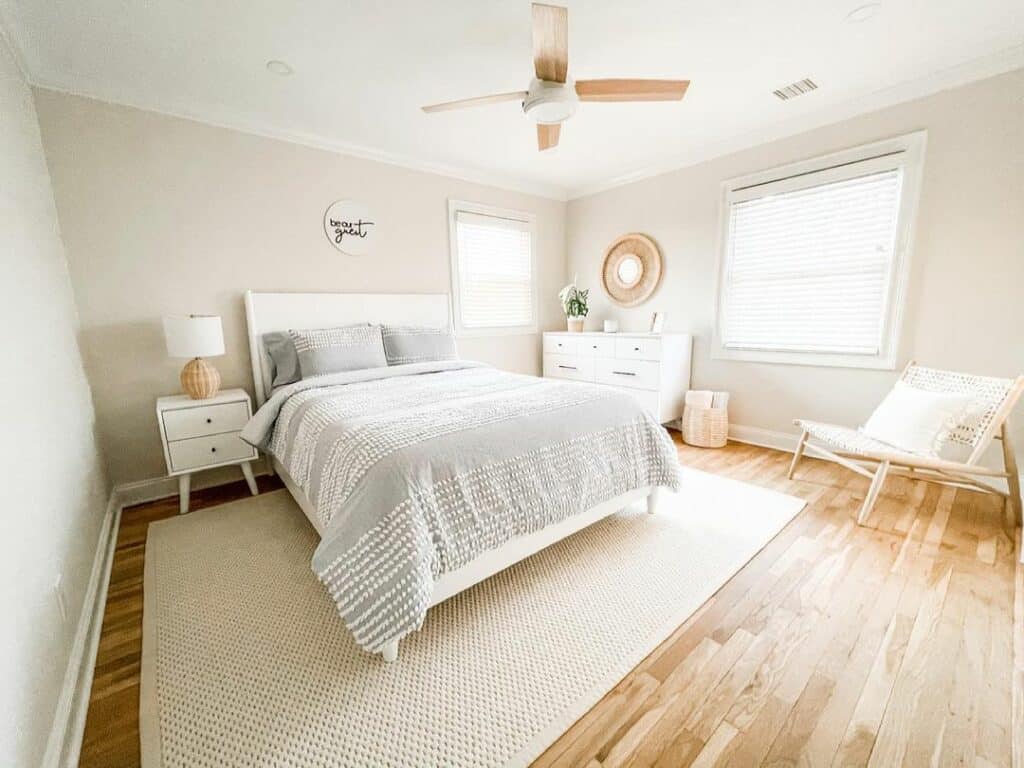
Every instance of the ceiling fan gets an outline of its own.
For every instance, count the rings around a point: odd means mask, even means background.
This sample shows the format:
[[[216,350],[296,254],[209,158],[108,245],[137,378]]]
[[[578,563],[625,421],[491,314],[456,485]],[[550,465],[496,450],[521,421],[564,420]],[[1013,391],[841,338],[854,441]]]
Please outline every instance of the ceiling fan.
[[[568,14],[566,8],[538,3],[532,3],[532,36],[535,73],[528,90],[503,93],[424,106],[423,111],[429,113],[480,106],[501,102],[520,100],[525,114],[537,123],[538,150],[550,149],[558,144],[561,123],[573,115],[580,101],[616,102],[635,101],[674,101],[682,99],[689,84],[688,80],[604,79],[574,81],[568,77]]]

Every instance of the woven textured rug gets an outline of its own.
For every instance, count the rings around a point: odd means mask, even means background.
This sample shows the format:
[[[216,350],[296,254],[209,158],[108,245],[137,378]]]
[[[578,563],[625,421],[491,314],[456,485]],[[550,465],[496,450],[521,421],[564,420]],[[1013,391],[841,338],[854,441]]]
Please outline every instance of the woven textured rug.
[[[463,768],[528,764],[579,718],[755,554],[804,506],[800,499],[692,470],[684,470],[684,491],[662,496],[658,513],[650,517],[638,504],[558,543],[431,610],[422,630],[402,640],[398,662],[390,664],[355,647],[309,566],[317,536],[285,490],[152,524],[145,559],[144,627],[140,721],[143,768],[222,766],[448,766]]]

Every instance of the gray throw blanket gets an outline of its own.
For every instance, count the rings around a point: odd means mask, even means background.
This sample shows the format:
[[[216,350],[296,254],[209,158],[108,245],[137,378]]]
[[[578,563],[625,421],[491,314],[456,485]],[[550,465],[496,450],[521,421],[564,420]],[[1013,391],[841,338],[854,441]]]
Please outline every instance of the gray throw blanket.
[[[510,374],[476,363],[449,361],[396,366],[317,377],[280,388],[245,427],[241,437],[276,457],[313,503],[323,536],[311,563],[359,646],[374,652],[421,626],[439,577],[514,539],[563,520],[628,491],[648,486],[678,487],[680,474],[675,449],[665,430],[630,397],[609,388]]]

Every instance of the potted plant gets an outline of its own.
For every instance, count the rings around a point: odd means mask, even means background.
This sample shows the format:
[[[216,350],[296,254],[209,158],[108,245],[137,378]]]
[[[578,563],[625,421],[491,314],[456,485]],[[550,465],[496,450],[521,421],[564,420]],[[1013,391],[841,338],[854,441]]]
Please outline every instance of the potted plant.
[[[559,292],[559,298],[562,304],[567,320],[567,328],[569,332],[582,332],[585,318],[589,311],[588,304],[589,290],[579,290],[574,281]]]

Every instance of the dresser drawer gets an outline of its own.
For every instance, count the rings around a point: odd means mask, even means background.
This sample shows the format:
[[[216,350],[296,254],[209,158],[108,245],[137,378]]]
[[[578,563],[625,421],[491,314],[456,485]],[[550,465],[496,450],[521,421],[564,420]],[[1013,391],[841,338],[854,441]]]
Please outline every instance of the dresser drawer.
[[[661,338],[623,338],[616,339],[615,356],[622,359],[645,360],[661,360]]]
[[[249,419],[249,408],[247,402],[233,402],[204,406],[197,406],[165,411],[162,415],[167,441],[174,441],[228,432],[235,432],[241,430]]]
[[[543,348],[544,354],[552,354],[573,355],[577,354],[578,346],[578,339],[564,335],[545,335],[543,341]]]
[[[577,354],[580,356],[603,357],[613,357],[615,354],[615,339],[611,338],[589,337],[578,339],[577,346]]]
[[[180,472],[247,458],[256,458],[256,451],[239,437],[237,432],[181,440],[168,443],[168,450],[172,472]]]
[[[595,362],[595,379],[598,383],[650,390],[658,390],[660,382],[660,365],[656,362],[636,360],[628,360],[609,358],[597,358]]]
[[[544,377],[559,378],[590,382],[594,380],[594,358],[578,357],[570,355],[544,354]]]
[[[658,420],[660,398],[658,392],[654,391],[617,386],[608,385],[608,389],[613,389],[629,396],[637,402],[649,413]]]

